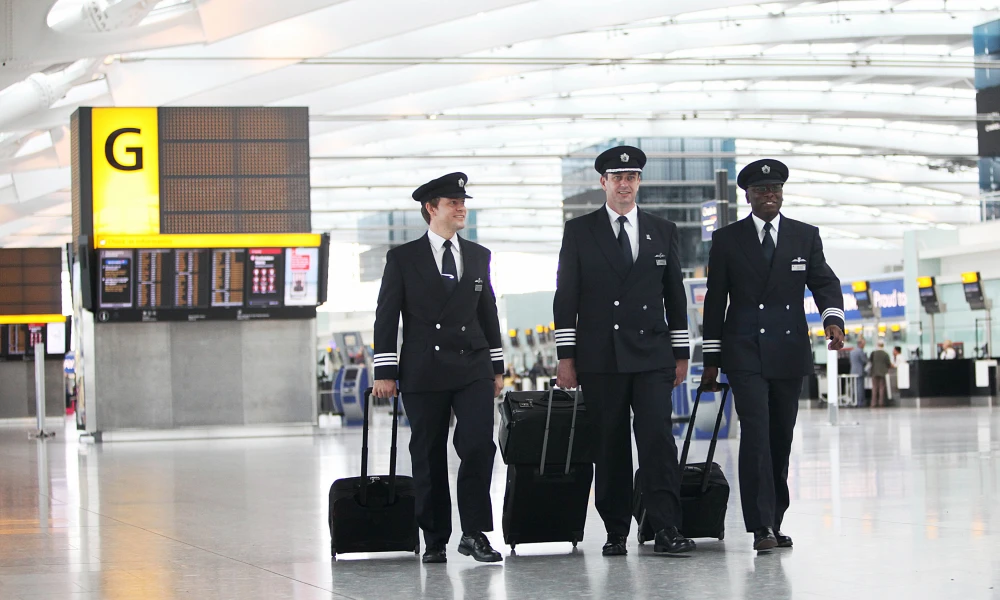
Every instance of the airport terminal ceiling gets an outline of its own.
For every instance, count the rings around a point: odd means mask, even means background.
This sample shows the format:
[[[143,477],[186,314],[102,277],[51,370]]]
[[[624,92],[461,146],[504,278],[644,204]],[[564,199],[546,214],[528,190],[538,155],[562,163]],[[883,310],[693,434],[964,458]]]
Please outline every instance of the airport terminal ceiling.
[[[331,233],[335,247],[357,255],[366,230],[358,221],[375,211],[416,210],[408,194],[418,184],[452,169],[469,173],[478,239],[499,254],[548,256],[536,264],[553,265],[561,236],[563,184],[562,160],[614,138],[735,138],[735,152],[688,153],[687,158],[735,158],[737,169],[760,156],[778,157],[792,168],[784,213],[820,226],[830,253],[868,251],[901,258],[902,232],[915,228],[951,229],[980,220],[972,27],[1000,18],[1000,2],[964,0],[905,0],[753,3],[736,0],[708,0],[698,3],[646,0],[438,0],[434,2],[346,0],[145,0],[4,0],[0,5],[0,247],[57,246],[70,241],[69,115],[79,106],[301,106],[309,107],[313,229]]]

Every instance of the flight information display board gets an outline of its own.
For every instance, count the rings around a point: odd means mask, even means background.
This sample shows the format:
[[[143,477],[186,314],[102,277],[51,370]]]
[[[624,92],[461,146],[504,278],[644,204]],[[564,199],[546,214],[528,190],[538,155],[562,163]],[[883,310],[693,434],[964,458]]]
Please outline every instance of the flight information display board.
[[[315,247],[291,248],[128,249],[107,249],[96,252],[99,274],[95,310],[98,322],[203,320],[208,319],[306,318],[315,317],[315,308],[321,301],[319,283],[324,266],[320,260],[321,249]]]
[[[34,352],[35,344],[41,342],[45,344],[46,360],[61,360],[69,347],[70,327],[68,321],[30,324],[6,324],[0,325],[0,361],[30,361],[34,359]]]
[[[212,253],[212,266],[211,279],[212,283],[211,296],[211,307],[238,307],[244,305],[245,250],[239,249],[214,249]]]
[[[133,250],[108,250],[101,252],[99,264],[100,266],[99,305],[104,308],[127,308],[133,306],[133,291],[134,287],[133,274]]]
[[[58,248],[25,248],[23,249],[0,249],[0,315],[17,315],[62,314],[62,250]]]
[[[284,274],[283,267],[284,249],[270,248],[268,249],[251,249],[249,253],[251,274],[248,299],[248,306],[281,306],[284,292],[283,283]]]
[[[197,308],[205,306],[207,303],[201,291],[201,285],[203,266],[206,256],[205,251],[180,249],[173,252],[173,306],[177,308]]]

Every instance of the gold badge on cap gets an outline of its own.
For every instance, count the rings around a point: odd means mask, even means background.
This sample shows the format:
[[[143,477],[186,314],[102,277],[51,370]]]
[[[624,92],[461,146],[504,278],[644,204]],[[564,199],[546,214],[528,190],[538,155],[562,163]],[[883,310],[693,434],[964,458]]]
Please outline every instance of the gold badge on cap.
[[[765,165],[762,166],[762,173],[765,174],[769,174],[771,169],[770,170],[770,166],[765,164]]]
[[[621,162],[625,163],[629,161],[629,155],[626,153],[621,153],[620,158]]]
[[[464,187],[465,183],[463,179],[460,178],[457,183],[459,187]]]

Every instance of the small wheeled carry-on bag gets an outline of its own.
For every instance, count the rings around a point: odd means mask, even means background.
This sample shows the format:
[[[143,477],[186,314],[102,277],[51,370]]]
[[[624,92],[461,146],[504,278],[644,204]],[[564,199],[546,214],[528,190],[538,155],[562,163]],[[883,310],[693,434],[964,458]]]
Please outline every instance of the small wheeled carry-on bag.
[[[398,394],[393,400],[393,412],[391,442],[390,471],[388,475],[368,475],[368,448],[370,403],[372,388],[365,390],[365,401],[363,423],[361,476],[339,479],[331,486],[329,494],[329,523],[331,534],[331,552],[334,557],[339,553],[407,551],[419,554],[418,526],[416,521],[414,484],[411,477],[396,474],[398,411]]]
[[[549,429],[548,448],[549,464],[560,464],[568,450],[566,444],[569,439],[573,440],[572,457],[578,463],[593,462],[592,448],[589,435],[570,437],[570,430],[573,425],[582,433],[590,430],[584,395],[578,390],[575,397],[560,388],[548,391],[511,391],[506,393],[499,407],[501,422],[498,438],[501,455],[505,464],[536,464],[540,460],[546,425]]]
[[[725,539],[725,519],[730,491],[730,486],[720,466],[713,461],[724,411],[730,388],[728,384],[720,383],[722,394],[706,462],[688,465],[687,461],[695,420],[703,389],[699,387],[691,413],[688,428],[679,463],[681,472],[680,498],[682,511],[682,523],[679,529],[684,536],[690,538],[712,538]],[[640,544],[655,537],[655,531],[646,518],[646,512],[643,506],[640,474],[637,469],[633,492],[633,514],[638,524],[638,540]]]
[[[539,461],[531,464],[508,464],[502,521],[504,541],[513,550],[518,543],[527,543],[569,541],[575,547],[583,538],[593,476],[593,464],[589,462],[574,462],[573,448],[576,435],[576,407],[572,410],[569,429],[565,462],[556,467],[546,462],[549,448],[552,417],[552,399],[555,391],[554,385],[549,391],[549,399]],[[528,438],[517,438],[526,443],[531,443]],[[577,392],[574,397],[574,405],[580,396]],[[508,445],[508,455],[513,451]]]

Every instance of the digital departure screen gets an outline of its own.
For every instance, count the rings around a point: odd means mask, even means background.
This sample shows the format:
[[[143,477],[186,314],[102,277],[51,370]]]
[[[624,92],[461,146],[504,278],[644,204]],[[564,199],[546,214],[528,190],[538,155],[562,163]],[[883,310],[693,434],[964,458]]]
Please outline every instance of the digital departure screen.
[[[212,250],[212,270],[211,307],[231,307],[242,306],[244,302],[244,276],[245,250],[239,249],[226,249],[222,250]]]
[[[169,296],[164,295],[164,280],[169,277],[168,271],[170,250],[139,250],[136,281],[138,290],[138,307],[143,308],[160,308],[169,305]]]
[[[25,355],[28,347],[28,329],[27,325],[6,325],[7,338],[6,349],[8,355]]]
[[[248,306],[281,306],[284,292],[283,284],[284,272],[284,250],[277,248],[267,249],[250,249],[248,265],[249,294],[247,302]]]
[[[98,251],[94,262],[98,269],[96,314],[98,323],[118,321],[166,321],[216,319],[311,318],[323,297],[319,292],[322,265],[320,247],[274,247],[270,248],[211,248],[107,249]]]
[[[184,250],[180,249],[174,251],[173,256],[173,306],[177,308],[195,308],[207,306],[206,294],[202,291],[203,273],[202,263],[206,258],[206,252],[202,250]]]
[[[100,273],[99,298],[98,305],[102,308],[132,308],[134,287],[133,276],[133,250],[105,250],[100,252]]]

